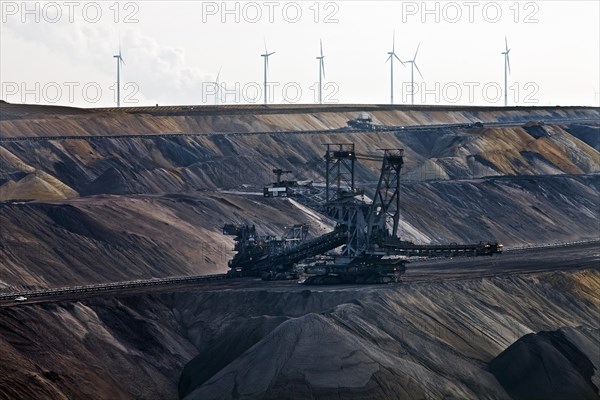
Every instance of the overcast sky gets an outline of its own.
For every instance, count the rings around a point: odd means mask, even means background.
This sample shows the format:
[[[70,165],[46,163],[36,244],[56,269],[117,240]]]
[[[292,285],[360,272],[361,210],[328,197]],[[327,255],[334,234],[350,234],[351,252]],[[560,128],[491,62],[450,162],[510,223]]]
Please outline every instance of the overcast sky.
[[[270,52],[277,52],[270,58],[269,73],[273,102],[314,103],[317,94],[319,39],[323,41],[325,60],[324,103],[390,103],[390,65],[386,61],[395,29],[397,55],[404,61],[412,59],[417,45],[421,43],[416,61],[423,78],[415,70],[416,104],[503,105],[505,34],[510,48],[509,105],[598,105],[600,85],[600,1],[587,1],[426,1],[312,1],[202,2],[198,1],[72,2],[38,2],[2,1],[0,72],[3,99],[10,102],[70,105],[85,107],[107,107],[115,105],[116,58],[120,40],[124,64],[121,71],[122,105],[142,105],[215,104],[214,81],[219,70],[225,103],[262,103],[264,40]],[[410,63],[404,67],[395,61],[395,104],[409,103]]]

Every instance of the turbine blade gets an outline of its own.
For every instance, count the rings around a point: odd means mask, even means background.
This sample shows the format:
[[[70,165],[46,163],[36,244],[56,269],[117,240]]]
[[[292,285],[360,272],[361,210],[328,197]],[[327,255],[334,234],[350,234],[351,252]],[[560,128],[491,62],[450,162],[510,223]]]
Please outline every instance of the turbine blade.
[[[507,38],[505,35],[505,48],[508,53],[508,49]]]
[[[389,55],[386,60],[385,62],[387,63],[392,57],[392,53],[389,53]]]
[[[395,29],[393,32],[393,47],[392,51],[394,54],[395,50]]]
[[[320,54],[321,58],[324,57],[323,54],[323,50],[322,41],[320,38]]]
[[[420,43],[419,43],[416,50],[413,60],[414,61],[415,61],[420,47]]]
[[[215,81],[218,86],[219,83],[219,78],[222,67],[220,67],[216,77],[216,81]]]
[[[401,60],[399,58],[394,52],[393,55],[403,66],[405,66],[404,62]]]
[[[324,60],[322,57],[321,62],[321,67],[323,75],[324,78],[325,76],[325,69],[324,64]]]
[[[118,57],[120,62],[124,64],[125,64],[125,63],[122,57],[121,46],[121,40],[120,31],[119,34],[119,50]]]
[[[415,61],[413,64],[416,69],[421,77],[423,79],[424,79],[422,73],[421,75],[421,71],[419,69],[417,64],[416,63]]]
[[[510,75],[511,73],[510,62],[510,58],[508,53],[507,52],[506,57],[508,67],[508,71]]]

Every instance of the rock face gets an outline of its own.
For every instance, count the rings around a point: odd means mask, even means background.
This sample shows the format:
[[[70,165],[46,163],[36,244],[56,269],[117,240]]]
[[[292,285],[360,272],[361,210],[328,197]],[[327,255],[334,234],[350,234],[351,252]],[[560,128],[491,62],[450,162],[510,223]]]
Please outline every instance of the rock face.
[[[591,380],[598,367],[598,358],[595,366],[590,359],[591,354],[587,355],[573,343],[569,340],[568,335],[559,331],[525,335],[490,362],[490,370],[514,400],[527,399],[545,399],[552,400],[587,399],[591,400],[600,399],[598,388]],[[575,330],[571,330],[569,334],[580,336],[580,340],[591,341],[592,346],[597,350],[593,355],[597,356],[600,343],[600,330],[594,330],[588,333],[587,337]]]

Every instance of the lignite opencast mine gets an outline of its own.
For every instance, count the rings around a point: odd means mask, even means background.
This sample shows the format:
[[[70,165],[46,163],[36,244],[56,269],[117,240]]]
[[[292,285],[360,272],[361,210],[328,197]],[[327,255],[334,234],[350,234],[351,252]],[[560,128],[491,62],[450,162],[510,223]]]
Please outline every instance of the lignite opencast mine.
[[[200,106],[94,109],[0,103],[0,398],[143,398],[148,399],[295,398],[386,399],[409,398],[598,398],[600,353],[598,313],[600,288],[598,227],[600,151],[598,109],[582,107],[469,107],[340,105],[309,106]]]

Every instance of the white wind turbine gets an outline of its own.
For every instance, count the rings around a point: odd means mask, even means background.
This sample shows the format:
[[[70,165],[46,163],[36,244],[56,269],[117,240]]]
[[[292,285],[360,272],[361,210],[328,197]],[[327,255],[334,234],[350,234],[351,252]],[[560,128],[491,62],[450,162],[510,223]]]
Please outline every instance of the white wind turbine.
[[[264,61],[264,104],[267,105],[268,103],[267,79],[268,67],[268,60],[271,55],[275,54],[275,52],[273,52],[269,53],[267,49],[266,42],[265,43],[265,53],[260,55],[263,57]]]
[[[504,103],[505,107],[508,106],[508,75],[510,72],[510,61],[509,57],[510,49],[508,48],[507,39],[505,35],[505,52],[500,53],[504,55]]]
[[[319,89],[318,94],[319,104],[322,104],[322,79],[325,75],[324,64],[324,58],[323,51],[322,40],[320,40],[320,56],[315,58],[320,61],[319,62]]]
[[[386,61],[390,61],[390,83],[391,97],[391,101],[390,99],[391,104],[394,104],[394,68],[393,64],[394,62],[394,58],[400,62],[403,66],[405,66],[404,62],[402,62],[396,54],[395,51],[395,32],[394,30],[393,39],[393,44],[392,51],[387,53],[389,56]]]
[[[120,107],[120,64],[126,65],[122,57],[121,52],[121,48],[120,39],[119,42],[119,52],[118,54],[113,56],[113,58],[116,58],[117,64],[117,85],[116,89],[117,97],[117,107]]]
[[[221,89],[221,85],[219,81],[220,74],[222,67],[221,67],[218,72],[215,81],[211,83],[214,85],[215,89],[215,105],[218,105],[220,100],[222,100],[221,95],[220,97]]]
[[[414,82],[414,69],[416,68],[422,79],[423,77],[416,63],[416,61],[417,55],[420,47],[420,43],[419,43],[414,56],[412,60],[405,61],[402,63],[410,63],[411,65],[411,104],[414,104],[414,95],[415,91]]]

